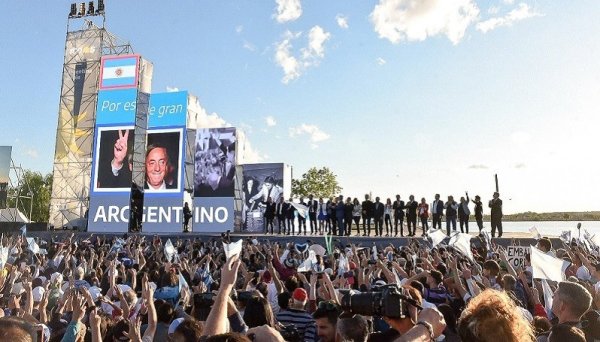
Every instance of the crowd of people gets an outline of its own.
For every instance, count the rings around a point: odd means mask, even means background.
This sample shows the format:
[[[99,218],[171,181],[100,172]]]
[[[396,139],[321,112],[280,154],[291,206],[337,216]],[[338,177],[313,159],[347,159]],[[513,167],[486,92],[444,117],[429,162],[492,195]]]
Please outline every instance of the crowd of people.
[[[297,204],[291,197],[287,202],[282,196],[275,202],[268,196],[264,204],[265,232],[269,234],[274,234],[275,221],[277,224],[277,234],[293,235],[296,231],[295,218],[298,222],[297,233],[306,235],[308,225],[310,234],[328,234],[344,236],[350,236],[354,225],[356,229],[356,236],[360,235],[362,220],[362,236],[370,236],[372,223],[375,236],[384,236],[385,225],[385,237],[396,236],[404,237],[404,226],[408,229],[407,236],[415,236],[417,232],[417,224],[420,223],[422,230],[422,236],[427,234],[430,219],[432,228],[442,229],[442,220],[445,219],[446,232],[449,237],[452,231],[456,231],[458,222],[462,233],[469,233],[469,225],[471,214],[470,203],[474,203],[474,216],[479,232],[483,227],[483,205],[480,196],[476,196],[472,201],[467,193],[457,202],[451,194],[444,203],[436,193],[434,200],[429,204],[425,197],[416,202],[414,195],[410,195],[406,202],[397,194],[394,202],[388,197],[384,204],[377,196],[373,202],[369,195],[365,195],[364,201],[360,202],[357,198],[339,196],[326,199],[321,197],[317,200],[313,195],[309,195],[307,200],[302,196]],[[487,203],[490,210],[492,237],[502,237],[502,201],[499,197],[499,193],[495,192],[492,199]]]
[[[271,341],[505,341],[593,341],[600,338],[600,259],[597,247],[581,240],[554,242],[547,238],[540,239],[537,246],[545,256],[570,263],[562,272],[563,281],[547,281],[536,278],[532,255],[527,257],[523,268],[514,268],[507,260],[506,250],[491,241],[475,236],[469,243],[470,253],[463,253],[449,241],[433,244],[424,239],[411,239],[405,246],[376,246],[344,245],[337,240],[325,247],[313,242],[280,244],[251,237],[236,241],[237,237],[205,238],[195,237],[166,239],[137,235],[104,237],[96,236],[55,235],[47,241],[14,234],[1,237],[0,258],[0,341]]]

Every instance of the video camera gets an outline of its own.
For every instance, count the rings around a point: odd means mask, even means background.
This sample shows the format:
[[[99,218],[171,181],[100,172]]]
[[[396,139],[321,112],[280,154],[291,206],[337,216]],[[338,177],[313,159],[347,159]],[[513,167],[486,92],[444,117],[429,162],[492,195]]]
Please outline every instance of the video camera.
[[[409,304],[419,309],[423,309],[417,302],[406,294],[406,290],[394,284],[390,284],[376,288],[370,292],[360,293],[355,293],[345,292],[341,300],[341,307],[344,312],[353,314],[357,314],[367,316],[378,316],[394,318],[405,318],[409,316],[408,306]]]

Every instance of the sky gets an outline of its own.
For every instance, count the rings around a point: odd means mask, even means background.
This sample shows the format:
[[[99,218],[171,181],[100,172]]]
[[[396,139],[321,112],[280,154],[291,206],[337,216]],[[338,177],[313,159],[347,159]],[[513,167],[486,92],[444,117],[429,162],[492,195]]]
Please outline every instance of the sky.
[[[224,123],[243,129],[252,147],[255,162],[283,162],[292,166],[295,179],[312,167],[329,167],[337,176],[344,195],[361,198],[366,192],[385,199],[400,194],[405,200],[411,194],[432,200],[434,194],[463,196],[465,191],[489,201],[494,190],[494,174],[498,174],[505,213],[600,210],[596,197],[600,190],[600,157],[597,140],[600,123],[600,1],[439,0],[341,0],[133,1],[106,1],[106,29],[132,44],[134,51],[154,63],[153,92],[187,90],[198,97],[209,124]],[[52,171],[66,27],[70,1],[9,1],[0,13],[0,121],[0,145],[13,146],[12,157],[16,164],[43,173]]]

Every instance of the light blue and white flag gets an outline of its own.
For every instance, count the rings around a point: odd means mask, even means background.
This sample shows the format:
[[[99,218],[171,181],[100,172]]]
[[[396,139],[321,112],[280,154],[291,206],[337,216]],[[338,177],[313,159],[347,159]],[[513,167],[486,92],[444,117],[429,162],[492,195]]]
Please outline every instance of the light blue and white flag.
[[[26,225],[24,225],[20,228],[21,234],[22,236],[26,236],[27,232],[27,229]]]
[[[134,55],[135,56],[127,56],[111,57],[103,59],[101,75],[102,75],[100,87],[102,89],[133,87],[137,87],[137,81],[138,63],[139,57]]]

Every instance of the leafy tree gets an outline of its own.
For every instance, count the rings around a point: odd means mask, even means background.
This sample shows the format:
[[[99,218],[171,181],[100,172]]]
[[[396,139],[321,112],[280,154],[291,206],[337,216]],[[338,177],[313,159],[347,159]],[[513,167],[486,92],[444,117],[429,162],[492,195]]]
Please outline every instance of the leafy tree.
[[[313,167],[303,174],[301,178],[292,180],[292,195],[298,197],[306,197],[311,194],[317,198],[320,197],[329,197],[337,195],[343,190],[338,184],[337,177],[329,168],[323,167],[320,169]]]
[[[52,174],[50,173],[43,175],[39,172],[35,172],[30,170],[24,170],[22,187],[9,189],[9,198],[8,203],[9,207],[15,207],[16,198],[19,197],[18,208],[21,212],[28,216],[31,208],[31,217],[28,218],[34,222],[47,222],[49,218],[49,211],[52,188]],[[23,198],[32,196],[34,198]],[[33,205],[31,202],[33,199]]]

